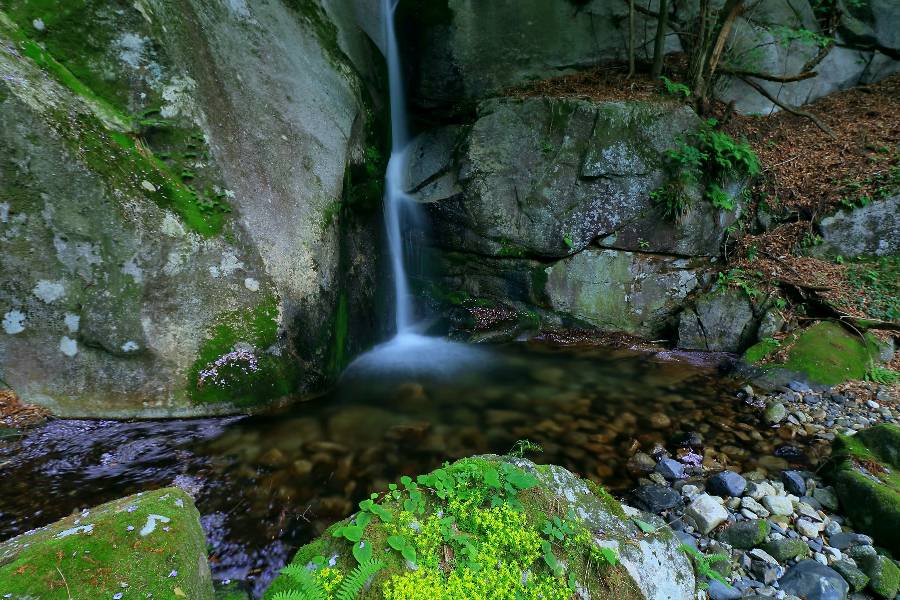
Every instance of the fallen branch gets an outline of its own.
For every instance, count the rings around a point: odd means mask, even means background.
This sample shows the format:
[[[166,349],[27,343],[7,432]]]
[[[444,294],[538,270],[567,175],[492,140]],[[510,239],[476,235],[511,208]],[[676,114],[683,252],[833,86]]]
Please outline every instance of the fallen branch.
[[[795,75],[783,75],[783,76],[766,73],[736,69],[725,67],[719,67],[720,73],[738,77],[751,77],[768,81],[787,83],[805,80],[816,77],[818,73],[811,71],[805,71]]]
[[[810,120],[822,131],[833,139],[837,139],[835,135],[829,127],[823,123],[813,114],[788,104],[778,99],[757,82],[753,81],[748,77],[738,76],[739,79],[751,87],[763,96],[781,108],[792,114],[806,118]]]

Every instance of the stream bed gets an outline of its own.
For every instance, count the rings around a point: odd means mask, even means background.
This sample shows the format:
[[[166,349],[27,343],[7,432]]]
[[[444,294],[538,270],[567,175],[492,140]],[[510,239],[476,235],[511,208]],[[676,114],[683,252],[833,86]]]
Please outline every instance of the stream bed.
[[[760,465],[775,469],[785,460],[774,455],[780,440],[758,422],[757,411],[743,403],[735,394],[742,384],[719,373],[716,355],[642,354],[624,350],[559,348],[529,342],[494,347],[479,360],[477,368],[418,376],[351,371],[329,395],[274,414],[229,418],[134,422],[54,420],[17,438],[0,439],[0,540],[53,521],[76,510],[144,490],[177,484],[194,494],[211,547],[211,565],[215,579],[245,581],[257,594],[298,547],[322,532],[329,524],[352,513],[357,502],[405,474],[424,473],[447,461],[474,454],[508,452],[519,439],[528,439],[543,446],[543,452],[531,456],[536,462],[559,464],[616,492],[626,492],[637,480],[625,464],[637,447],[648,453],[658,444],[671,450],[689,434],[715,453],[716,459],[740,471]]]

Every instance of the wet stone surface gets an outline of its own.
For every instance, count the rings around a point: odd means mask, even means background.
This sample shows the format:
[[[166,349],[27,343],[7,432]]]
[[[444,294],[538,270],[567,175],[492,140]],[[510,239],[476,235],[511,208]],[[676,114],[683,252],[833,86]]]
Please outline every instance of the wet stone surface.
[[[430,471],[445,461],[475,454],[508,452],[519,438],[542,444],[544,451],[531,457],[537,462],[557,464],[623,494],[637,485],[638,477],[648,477],[647,484],[670,487],[673,481],[656,472],[663,447],[671,450],[669,469],[692,469],[773,472],[807,458],[801,455],[782,458],[774,454],[782,441],[761,422],[759,411],[735,395],[742,383],[721,376],[717,358],[644,354],[608,349],[566,349],[536,345],[517,344],[495,348],[482,370],[456,373],[441,381],[395,376],[345,380],[329,397],[295,406],[286,412],[255,417],[154,422],[52,421],[19,437],[0,440],[0,477],[5,491],[0,497],[0,540],[48,523],[78,509],[136,492],[176,484],[194,495],[211,548],[211,566],[215,580],[236,580],[259,592],[297,548],[351,513],[359,500],[405,475]],[[657,494],[648,501],[685,506],[670,493]]]

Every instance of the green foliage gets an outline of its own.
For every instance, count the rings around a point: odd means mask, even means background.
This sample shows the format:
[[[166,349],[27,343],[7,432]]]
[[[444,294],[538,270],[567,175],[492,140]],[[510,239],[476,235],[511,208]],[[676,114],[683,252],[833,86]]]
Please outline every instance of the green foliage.
[[[544,451],[542,446],[527,439],[520,439],[515,443],[513,447],[508,453],[511,456],[519,458],[524,458],[526,455],[534,453],[536,454],[541,453]]]
[[[702,577],[715,580],[730,588],[731,586],[725,578],[712,567],[713,564],[720,562],[726,562],[730,560],[728,556],[723,554],[716,554],[704,555],[693,547],[686,544],[681,544],[678,549],[687,554],[691,559],[699,576]],[[700,582],[700,587],[709,587],[705,582]]]
[[[865,380],[884,385],[894,385],[900,382],[900,373],[891,369],[880,366],[871,361],[865,376]]]
[[[758,272],[749,273],[743,269],[739,268],[734,268],[725,273],[719,271],[715,288],[718,292],[730,288],[734,288],[741,289],[749,298],[754,299],[760,296],[763,292],[759,287],[762,274]]]
[[[667,183],[650,193],[651,197],[669,220],[675,220],[690,208],[692,188],[703,188],[706,200],[720,210],[734,210],[734,200],[720,187],[728,179],[754,177],[761,172],[757,156],[746,142],[738,142],[726,133],[714,129],[717,123],[714,119],[710,119],[697,131],[677,139],[675,148],[667,150],[665,167],[667,174]]]
[[[563,241],[566,246],[571,250],[575,248],[574,243],[570,235],[567,234],[563,236]]]
[[[322,586],[313,573],[303,565],[292,564],[283,568],[281,572],[293,579],[299,589],[298,590],[284,591],[279,593],[285,595],[283,600],[294,600],[298,598],[302,600],[327,600],[327,594]],[[275,595],[275,599],[278,600],[279,595]]]
[[[336,595],[338,600],[352,600],[356,598],[368,581],[384,568],[385,564],[383,561],[375,560],[371,560],[357,566],[341,583]]]
[[[304,565],[294,563],[285,567],[281,572],[289,577],[297,589],[289,590],[283,590],[274,594],[271,600],[328,600],[333,597],[339,600],[355,600],[363,588],[375,575],[385,567],[385,562],[378,560],[370,560],[360,564],[345,577],[341,577],[334,570],[327,568],[313,570]]]
[[[857,308],[873,318],[889,321],[895,321],[900,319],[900,256],[884,256],[876,259],[866,258],[861,258],[845,261],[847,281],[856,293],[849,295]]]
[[[777,42],[784,46],[789,46],[795,42],[810,46],[816,46],[823,49],[833,42],[833,39],[805,28],[793,28],[780,25],[769,28],[769,32],[773,35]]]
[[[663,75],[660,79],[663,83],[666,93],[671,96],[679,96],[685,99],[689,98],[691,94],[691,91],[689,87],[683,84],[672,81]]]
[[[642,520],[636,518],[632,520],[638,527],[643,533],[647,534],[654,533],[657,529],[652,525]]]

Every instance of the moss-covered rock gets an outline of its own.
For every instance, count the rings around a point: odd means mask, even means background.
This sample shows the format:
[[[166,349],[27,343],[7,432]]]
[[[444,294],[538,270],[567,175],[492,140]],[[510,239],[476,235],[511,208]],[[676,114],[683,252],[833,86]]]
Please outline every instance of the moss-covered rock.
[[[656,518],[622,506],[603,491],[556,466],[538,466],[525,460],[489,456],[462,460],[415,479],[404,476],[398,484],[360,504],[361,512],[331,527],[323,536],[301,549],[265,594],[267,600],[286,593],[319,588],[329,597],[348,589],[362,598],[411,599],[520,597],[568,599],[577,590],[582,597],[635,599],[692,599],[696,580],[669,527]]]
[[[199,521],[199,515],[190,497],[176,487],[134,495],[74,514],[53,524],[27,533],[0,544],[0,597],[18,599],[33,598],[66,600],[74,597],[91,598],[141,597],[213,600],[213,588],[206,556],[206,540]]]
[[[872,536],[878,544],[887,548],[896,554],[900,554],[900,427],[890,424],[882,424],[860,432],[854,436],[837,436],[833,444],[830,473],[842,506],[856,527]]]

